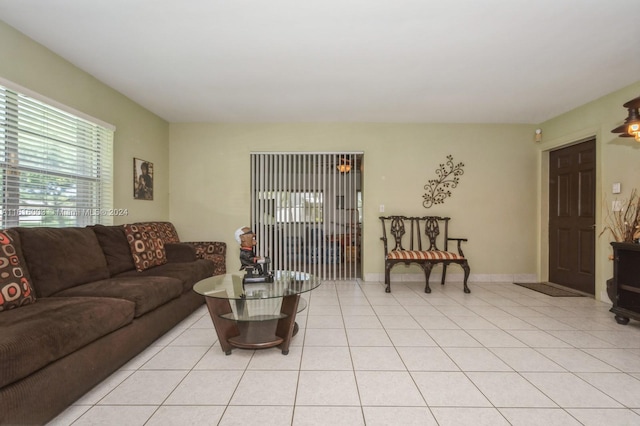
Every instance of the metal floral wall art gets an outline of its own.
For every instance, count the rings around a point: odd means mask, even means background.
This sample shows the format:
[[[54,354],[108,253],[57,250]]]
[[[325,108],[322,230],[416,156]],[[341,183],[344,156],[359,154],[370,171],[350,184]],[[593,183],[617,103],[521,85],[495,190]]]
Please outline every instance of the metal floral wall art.
[[[453,157],[448,154],[446,163],[440,165],[436,172],[438,178],[429,180],[427,185],[423,188],[427,191],[423,196],[424,200],[422,205],[426,208],[429,208],[437,204],[442,204],[446,198],[451,196],[451,192],[450,189],[456,188],[459,182],[460,176],[464,174],[463,168],[464,164],[461,162],[454,165]]]

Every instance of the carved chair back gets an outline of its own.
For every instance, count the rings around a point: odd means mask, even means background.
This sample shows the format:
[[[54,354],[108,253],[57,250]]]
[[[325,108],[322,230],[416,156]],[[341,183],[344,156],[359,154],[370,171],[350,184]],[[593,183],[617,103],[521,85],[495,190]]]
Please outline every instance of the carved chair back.
[[[450,218],[446,217],[432,216],[417,217],[395,216],[381,217],[383,230],[383,235],[382,239],[384,243],[385,253],[388,253],[387,246],[387,226],[394,243],[393,251],[397,250],[438,251],[438,238],[443,228],[442,250],[447,251],[448,245],[448,223]],[[403,245],[403,240],[406,245],[408,240],[408,246]],[[405,235],[409,232],[407,238]]]

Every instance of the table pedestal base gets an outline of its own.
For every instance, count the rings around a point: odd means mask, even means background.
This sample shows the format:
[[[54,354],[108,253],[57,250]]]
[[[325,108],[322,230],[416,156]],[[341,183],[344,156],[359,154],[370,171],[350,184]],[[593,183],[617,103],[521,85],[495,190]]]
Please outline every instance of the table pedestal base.
[[[229,318],[233,313],[229,300],[209,297],[205,298],[209,312],[217,334],[222,350],[226,355],[230,355],[233,348],[254,349],[259,349],[277,346],[281,349],[283,355],[288,355],[290,340],[299,330],[295,320],[300,294],[283,296],[279,318],[271,319],[258,318],[254,320],[244,320],[240,321]]]

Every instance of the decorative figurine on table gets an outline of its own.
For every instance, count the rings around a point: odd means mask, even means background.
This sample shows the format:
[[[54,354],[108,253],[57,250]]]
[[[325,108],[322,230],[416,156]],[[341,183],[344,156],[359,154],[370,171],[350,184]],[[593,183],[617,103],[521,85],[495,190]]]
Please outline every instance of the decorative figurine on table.
[[[241,266],[240,270],[245,270],[245,275],[243,278],[243,283],[268,283],[273,282],[273,275],[269,273],[268,266],[270,262],[269,258],[257,256],[254,251],[254,247],[257,243],[255,237],[255,233],[248,227],[242,227],[235,231],[235,239],[240,245],[240,258]]]

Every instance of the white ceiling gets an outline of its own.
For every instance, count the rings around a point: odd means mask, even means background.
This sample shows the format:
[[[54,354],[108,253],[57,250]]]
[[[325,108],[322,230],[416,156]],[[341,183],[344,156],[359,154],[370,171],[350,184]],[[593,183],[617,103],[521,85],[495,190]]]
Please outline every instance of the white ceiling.
[[[0,19],[148,109],[171,122],[443,122],[538,123],[640,80],[640,11],[638,0],[197,0],[0,0]]]

